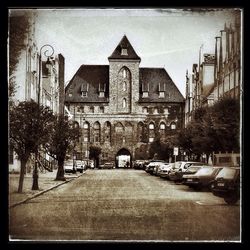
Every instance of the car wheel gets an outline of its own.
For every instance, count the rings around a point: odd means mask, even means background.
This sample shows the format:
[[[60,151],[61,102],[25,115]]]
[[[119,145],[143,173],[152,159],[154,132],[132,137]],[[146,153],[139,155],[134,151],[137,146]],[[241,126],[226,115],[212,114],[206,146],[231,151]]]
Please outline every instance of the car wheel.
[[[236,204],[239,199],[240,198],[236,195],[233,195],[229,197],[225,197],[224,200],[227,204],[232,205]]]

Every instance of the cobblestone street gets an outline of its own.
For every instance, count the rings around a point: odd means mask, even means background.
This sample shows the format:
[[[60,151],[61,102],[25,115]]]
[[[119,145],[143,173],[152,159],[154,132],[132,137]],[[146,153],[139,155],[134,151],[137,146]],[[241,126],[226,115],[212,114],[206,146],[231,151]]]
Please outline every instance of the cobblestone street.
[[[196,192],[183,185],[177,185],[172,182],[150,175],[143,171],[131,169],[113,169],[111,170],[88,170],[85,174],[74,180],[58,187],[25,203],[10,209],[10,231],[11,239],[56,240],[113,240],[180,241],[196,241],[205,240],[236,241],[240,240],[240,205],[230,206],[226,205],[223,199],[214,196],[209,192]]]

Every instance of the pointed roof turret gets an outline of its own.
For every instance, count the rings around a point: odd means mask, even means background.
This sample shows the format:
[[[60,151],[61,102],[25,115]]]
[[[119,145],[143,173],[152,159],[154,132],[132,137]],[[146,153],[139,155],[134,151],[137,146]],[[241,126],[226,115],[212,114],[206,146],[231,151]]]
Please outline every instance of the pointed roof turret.
[[[141,61],[141,58],[137,55],[129,41],[125,34],[119,43],[116,48],[113,52],[110,57],[108,57],[109,60],[116,59],[123,59],[128,60],[126,59],[133,60],[137,60]]]

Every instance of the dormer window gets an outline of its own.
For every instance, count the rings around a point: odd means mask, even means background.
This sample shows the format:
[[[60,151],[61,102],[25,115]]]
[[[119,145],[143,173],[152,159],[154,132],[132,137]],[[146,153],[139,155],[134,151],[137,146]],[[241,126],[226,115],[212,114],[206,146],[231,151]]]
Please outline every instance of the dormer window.
[[[127,50],[127,48],[122,48],[121,51],[121,55],[128,55]]]
[[[106,84],[102,85],[99,83],[99,90],[98,88],[99,95],[100,99],[101,98],[105,97],[105,94]]]
[[[158,88],[159,94],[159,98],[164,98],[165,96],[165,84],[163,84],[159,83]]]
[[[89,83],[85,82],[81,85],[81,96],[83,97],[87,97],[88,95]]]
[[[142,83],[142,98],[148,98],[149,96],[149,82],[147,85]]]

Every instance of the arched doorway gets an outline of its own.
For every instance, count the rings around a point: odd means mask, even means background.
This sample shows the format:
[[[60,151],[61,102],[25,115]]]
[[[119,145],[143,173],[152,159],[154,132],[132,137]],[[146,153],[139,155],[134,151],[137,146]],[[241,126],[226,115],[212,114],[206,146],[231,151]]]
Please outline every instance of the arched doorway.
[[[123,148],[121,149],[117,152],[115,159],[116,167],[117,168],[131,168],[132,166],[132,156],[128,149]]]

